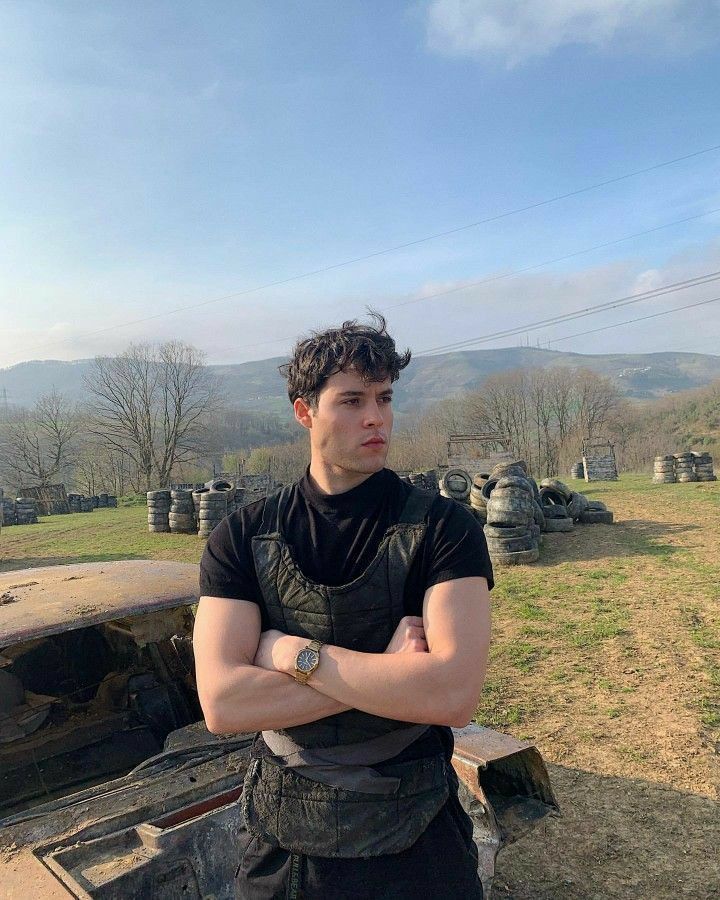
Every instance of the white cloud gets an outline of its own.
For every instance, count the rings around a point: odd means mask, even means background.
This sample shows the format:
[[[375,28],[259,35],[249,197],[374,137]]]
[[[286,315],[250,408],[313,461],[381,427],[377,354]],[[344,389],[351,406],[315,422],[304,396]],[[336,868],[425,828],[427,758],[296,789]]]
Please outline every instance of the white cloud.
[[[427,10],[428,41],[432,50],[450,54],[502,59],[510,68],[535,57],[546,56],[561,47],[569,45],[587,45],[603,51],[611,46],[627,49],[671,53],[689,52],[717,41],[720,21],[720,2],[716,0],[431,0]]]

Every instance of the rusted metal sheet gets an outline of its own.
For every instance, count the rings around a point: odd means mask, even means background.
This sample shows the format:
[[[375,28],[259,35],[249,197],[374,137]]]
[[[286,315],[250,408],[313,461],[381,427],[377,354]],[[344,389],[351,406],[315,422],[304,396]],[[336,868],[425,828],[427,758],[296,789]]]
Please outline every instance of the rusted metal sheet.
[[[169,561],[129,560],[122,561],[41,567],[0,574],[0,648],[56,633],[86,627],[118,618],[140,615],[158,610],[197,603],[199,599],[198,578],[198,565]]]
[[[490,897],[497,854],[501,848],[517,840],[532,829],[543,817],[559,813],[559,807],[553,793],[548,774],[540,753],[531,743],[519,741],[512,737],[474,724],[462,729],[454,729],[455,747],[452,763],[460,782],[460,798],[473,822],[474,838],[478,848],[479,862],[478,870],[486,897]]]

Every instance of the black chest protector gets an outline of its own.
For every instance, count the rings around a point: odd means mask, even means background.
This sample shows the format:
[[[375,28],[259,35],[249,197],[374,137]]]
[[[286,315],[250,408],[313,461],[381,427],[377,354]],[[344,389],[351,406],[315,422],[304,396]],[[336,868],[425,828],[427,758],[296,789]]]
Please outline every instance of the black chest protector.
[[[400,852],[414,843],[448,798],[448,784],[445,757],[441,754],[401,763],[387,763],[427,728],[352,710],[311,723],[265,734],[270,754],[251,761],[246,777],[242,802],[247,828],[253,834],[293,852],[326,857],[367,857]],[[413,487],[398,523],[385,532],[375,556],[362,574],[349,584],[334,586],[320,585],[306,578],[295,561],[291,545],[283,538],[282,519],[291,489],[287,488],[267,499],[261,532],[252,541],[254,561],[269,620],[269,628],[362,652],[383,653],[404,614],[404,590],[407,574],[426,533],[425,516],[434,497]]]

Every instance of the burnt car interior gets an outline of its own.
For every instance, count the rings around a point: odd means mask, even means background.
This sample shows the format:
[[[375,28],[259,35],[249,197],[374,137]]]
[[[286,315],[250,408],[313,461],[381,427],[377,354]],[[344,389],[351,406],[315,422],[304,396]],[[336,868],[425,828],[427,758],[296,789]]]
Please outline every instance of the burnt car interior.
[[[167,735],[202,718],[194,681],[191,642],[193,616],[189,607],[180,607],[117,620],[48,636],[5,648],[0,655],[0,818],[32,806],[125,774],[143,761],[162,752]]]

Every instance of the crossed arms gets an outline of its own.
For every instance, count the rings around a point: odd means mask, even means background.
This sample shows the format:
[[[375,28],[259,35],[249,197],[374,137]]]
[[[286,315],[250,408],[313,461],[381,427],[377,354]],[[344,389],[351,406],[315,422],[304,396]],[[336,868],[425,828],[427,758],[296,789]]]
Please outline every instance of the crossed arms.
[[[484,679],[490,635],[490,611],[487,580],[476,576],[435,584],[425,592],[422,617],[404,617],[384,653],[364,653],[328,645],[321,648],[320,663],[307,686],[298,684],[292,676],[296,654],[309,640],[275,631],[262,632],[258,605],[246,601],[202,596],[196,617],[194,644],[199,695],[208,729],[216,733],[249,732],[298,726],[354,707],[382,717],[423,724],[463,726],[473,717]]]

